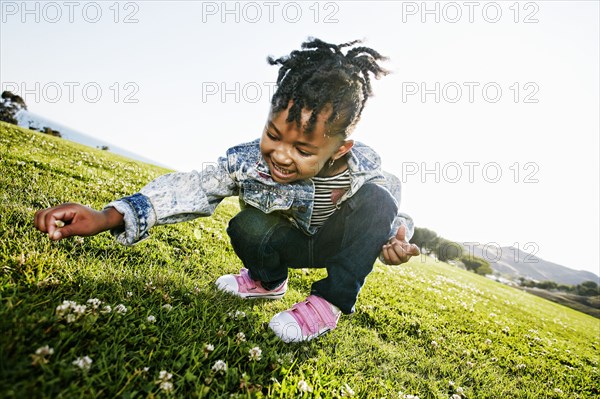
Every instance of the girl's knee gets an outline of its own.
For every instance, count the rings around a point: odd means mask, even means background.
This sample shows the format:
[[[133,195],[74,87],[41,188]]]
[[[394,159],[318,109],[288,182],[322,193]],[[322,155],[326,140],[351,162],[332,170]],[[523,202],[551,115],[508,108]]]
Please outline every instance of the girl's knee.
[[[386,189],[376,184],[368,183],[362,186],[354,196],[355,200],[360,203],[361,206],[374,211],[377,214],[396,214],[398,210],[398,206],[392,194]]]
[[[232,241],[237,240],[243,240],[246,242],[253,242],[257,244],[261,243],[266,235],[281,221],[279,216],[267,214],[253,207],[247,207],[241,211],[229,221],[227,232]]]

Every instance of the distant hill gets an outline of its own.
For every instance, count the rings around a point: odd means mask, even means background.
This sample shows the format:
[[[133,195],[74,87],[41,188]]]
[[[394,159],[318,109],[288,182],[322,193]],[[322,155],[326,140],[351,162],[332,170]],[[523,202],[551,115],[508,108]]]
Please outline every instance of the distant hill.
[[[124,156],[128,158],[163,167],[169,168],[169,167],[135,153],[129,151],[107,142],[79,132],[53,121],[33,113],[26,110],[22,110],[15,115],[17,121],[19,126],[39,131],[43,131],[46,126],[61,133],[61,138],[91,147],[100,149],[107,148],[109,152]]]
[[[553,281],[560,284],[575,285],[588,281],[600,282],[600,277],[588,271],[578,270],[574,270],[562,265],[546,261],[538,257],[510,246],[497,248],[498,247],[489,247],[485,248],[483,245],[473,246],[463,244],[466,251],[471,251],[474,255],[487,260],[494,271],[512,279],[516,279],[522,277],[538,281]]]

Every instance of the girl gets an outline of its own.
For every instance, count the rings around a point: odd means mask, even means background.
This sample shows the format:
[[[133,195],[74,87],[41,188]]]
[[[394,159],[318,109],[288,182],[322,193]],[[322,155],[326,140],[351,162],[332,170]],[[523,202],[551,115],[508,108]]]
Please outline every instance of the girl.
[[[399,264],[420,253],[416,246],[408,243],[413,231],[412,218],[398,212],[401,185],[397,178],[381,170],[379,157],[372,149],[348,138],[359,119],[371,90],[370,73],[377,78],[387,73],[376,63],[384,57],[368,47],[354,47],[359,41],[335,45],[312,39],[302,44],[302,49],[279,59],[268,58],[270,65],[280,65],[276,91],[272,99],[270,112],[260,139],[230,148],[214,167],[198,172],[168,174],[155,179],[135,194],[110,203],[100,212],[77,204],[69,203],[39,211],[35,214],[35,226],[54,240],[76,235],[89,236],[109,229],[122,244],[131,245],[147,237],[151,227],[211,215],[222,199],[228,196],[239,196],[242,209],[230,222],[227,230],[234,250],[245,266],[238,275],[224,275],[215,281],[218,289],[243,298],[280,299],[287,290],[288,268],[321,267],[327,269],[328,277],[314,283],[307,299],[274,316],[268,325],[285,343],[309,340],[335,328],[341,313],[352,313],[359,292],[377,257],[386,264]]]

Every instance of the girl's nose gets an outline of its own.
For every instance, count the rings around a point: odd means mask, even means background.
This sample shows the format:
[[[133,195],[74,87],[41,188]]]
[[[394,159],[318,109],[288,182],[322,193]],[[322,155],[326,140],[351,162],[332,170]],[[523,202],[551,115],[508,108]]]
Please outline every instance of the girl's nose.
[[[275,150],[272,155],[272,157],[276,163],[281,165],[283,166],[288,165],[292,163],[292,160],[288,150],[281,146]]]

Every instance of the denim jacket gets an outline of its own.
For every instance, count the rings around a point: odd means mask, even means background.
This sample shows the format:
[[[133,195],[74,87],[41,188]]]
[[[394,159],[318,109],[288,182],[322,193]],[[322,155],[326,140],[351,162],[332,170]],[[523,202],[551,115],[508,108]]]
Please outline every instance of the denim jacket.
[[[230,196],[239,196],[241,205],[249,205],[259,209],[266,213],[280,212],[288,218],[295,226],[308,235],[316,234],[317,228],[309,226],[314,204],[314,186],[312,180],[308,179],[285,184],[276,183],[271,177],[268,166],[262,157],[258,140],[235,146],[227,150],[225,157],[219,158],[217,163],[204,168],[200,171],[170,173],[159,177],[149,183],[137,193],[110,203],[106,207],[113,207],[124,215],[124,227],[111,231],[119,243],[132,245],[148,237],[148,232],[152,226],[180,222],[211,215],[222,200]],[[399,206],[400,202],[401,185],[398,178],[380,169],[380,158],[376,152],[366,145],[356,142],[347,155],[347,159],[351,182],[350,189],[342,195],[336,204],[337,208],[347,199],[354,195],[364,183],[375,183],[387,189]],[[401,224],[407,227],[407,241],[413,235],[414,227],[412,219],[404,213],[398,213],[390,232],[390,237],[394,236]]]

